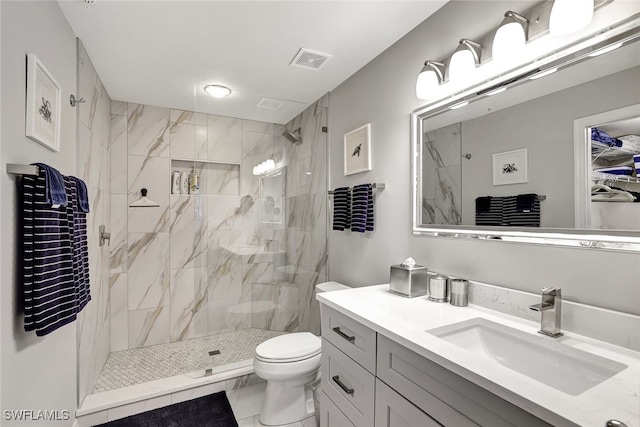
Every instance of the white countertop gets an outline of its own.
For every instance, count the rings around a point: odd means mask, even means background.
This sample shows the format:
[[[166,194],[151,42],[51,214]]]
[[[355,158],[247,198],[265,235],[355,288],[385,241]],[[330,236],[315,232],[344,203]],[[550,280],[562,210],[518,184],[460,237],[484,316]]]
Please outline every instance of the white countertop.
[[[449,304],[428,301],[427,297],[406,298],[388,293],[388,285],[377,285],[318,294],[317,298],[321,303],[331,307],[489,391],[555,426],[586,426],[603,427],[608,420],[615,419],[626,423],[628,427],[640,427],[640,353],[569,332],[559,338],[543,337],[555,343],[559,343],[586,351],[624,364],[629,366],[616,375],[576,396],[572,396],[474,354],[426,332],[426,330],[480,317],[538,336],[539,324],[477,306],[455,307]]]

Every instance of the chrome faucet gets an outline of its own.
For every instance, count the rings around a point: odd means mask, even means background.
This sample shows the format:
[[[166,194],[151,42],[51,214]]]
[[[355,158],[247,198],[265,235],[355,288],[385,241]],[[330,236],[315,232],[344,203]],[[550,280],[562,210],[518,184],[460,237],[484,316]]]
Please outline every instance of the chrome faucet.
[[[561,328],[561,305],[562,301],[561,288],[553,287],[546,287],[542,289],[542,303],[532,305],[528,308],[532,310],[541,312],[541,328],[538,332],[542,334],[556,338],[564,335],[560,332]]]

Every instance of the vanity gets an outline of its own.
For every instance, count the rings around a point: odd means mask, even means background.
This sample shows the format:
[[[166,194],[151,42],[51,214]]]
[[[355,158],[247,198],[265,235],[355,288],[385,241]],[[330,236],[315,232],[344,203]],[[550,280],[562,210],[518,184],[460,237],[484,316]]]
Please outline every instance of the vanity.
[[[557,339],[537,334],[541,324],[475,305],[460,307],[428,301],[426,296],[409,299],[388,293],[389,285],[377,285],[317,295],[321,308],[322,346],[321,427],[380,426],[605,426],[608,420],[618,420],[629,426],[640,427],[640,352],[635,351],[569,332]]]

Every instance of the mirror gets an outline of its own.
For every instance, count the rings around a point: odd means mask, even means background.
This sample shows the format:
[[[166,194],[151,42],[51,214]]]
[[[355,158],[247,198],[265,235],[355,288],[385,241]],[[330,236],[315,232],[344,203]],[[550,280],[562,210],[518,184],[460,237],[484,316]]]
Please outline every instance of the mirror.
[[[605,54],[588,56],[594,51],[593,47],[559,58],[559,71],[535,81],[526,77],[503,85],[507,90],[490,97],[482,90],[467,99],[471,104],[459,109],[423,107],[412,114],[414,235],[467,237],[575,246],[585,246],[626,250],[640,250],[640,203],[601,203],[607,195],[590,196],[592,185],[601,185],[631,193],[640,193],[640,177],[636,177],[632,154],[621,159],[612,154],[612,160],[591,155],[591,138],[586,137],[593,128],[609,133],[614,138],[629,134],[640,135],[640,52],[639,31],[637,27],[602,44],[606,47],[624,40],[623,46]],[[594,169],[618,165],[622,162],[627,164],[632,177],[606,177],[595,181]],[[523,68],[522,75],[532,75],[531,71]]]

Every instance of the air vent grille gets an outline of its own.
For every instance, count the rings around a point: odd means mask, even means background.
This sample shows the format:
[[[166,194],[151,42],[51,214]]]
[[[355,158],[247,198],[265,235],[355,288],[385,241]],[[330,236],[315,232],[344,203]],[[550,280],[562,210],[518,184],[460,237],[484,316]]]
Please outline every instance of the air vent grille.
[[[328,54],[316,51],[311,50],[306,48],[301,48],[291,62],[290,65],[293,66],[315,71],[321,69],[328,61],[333,56]]]
[[[280,108],[283,104],[283,102],[279,100],[268,98],[262,98],[256,105],[257,107],[270,110],[276,110]]]

